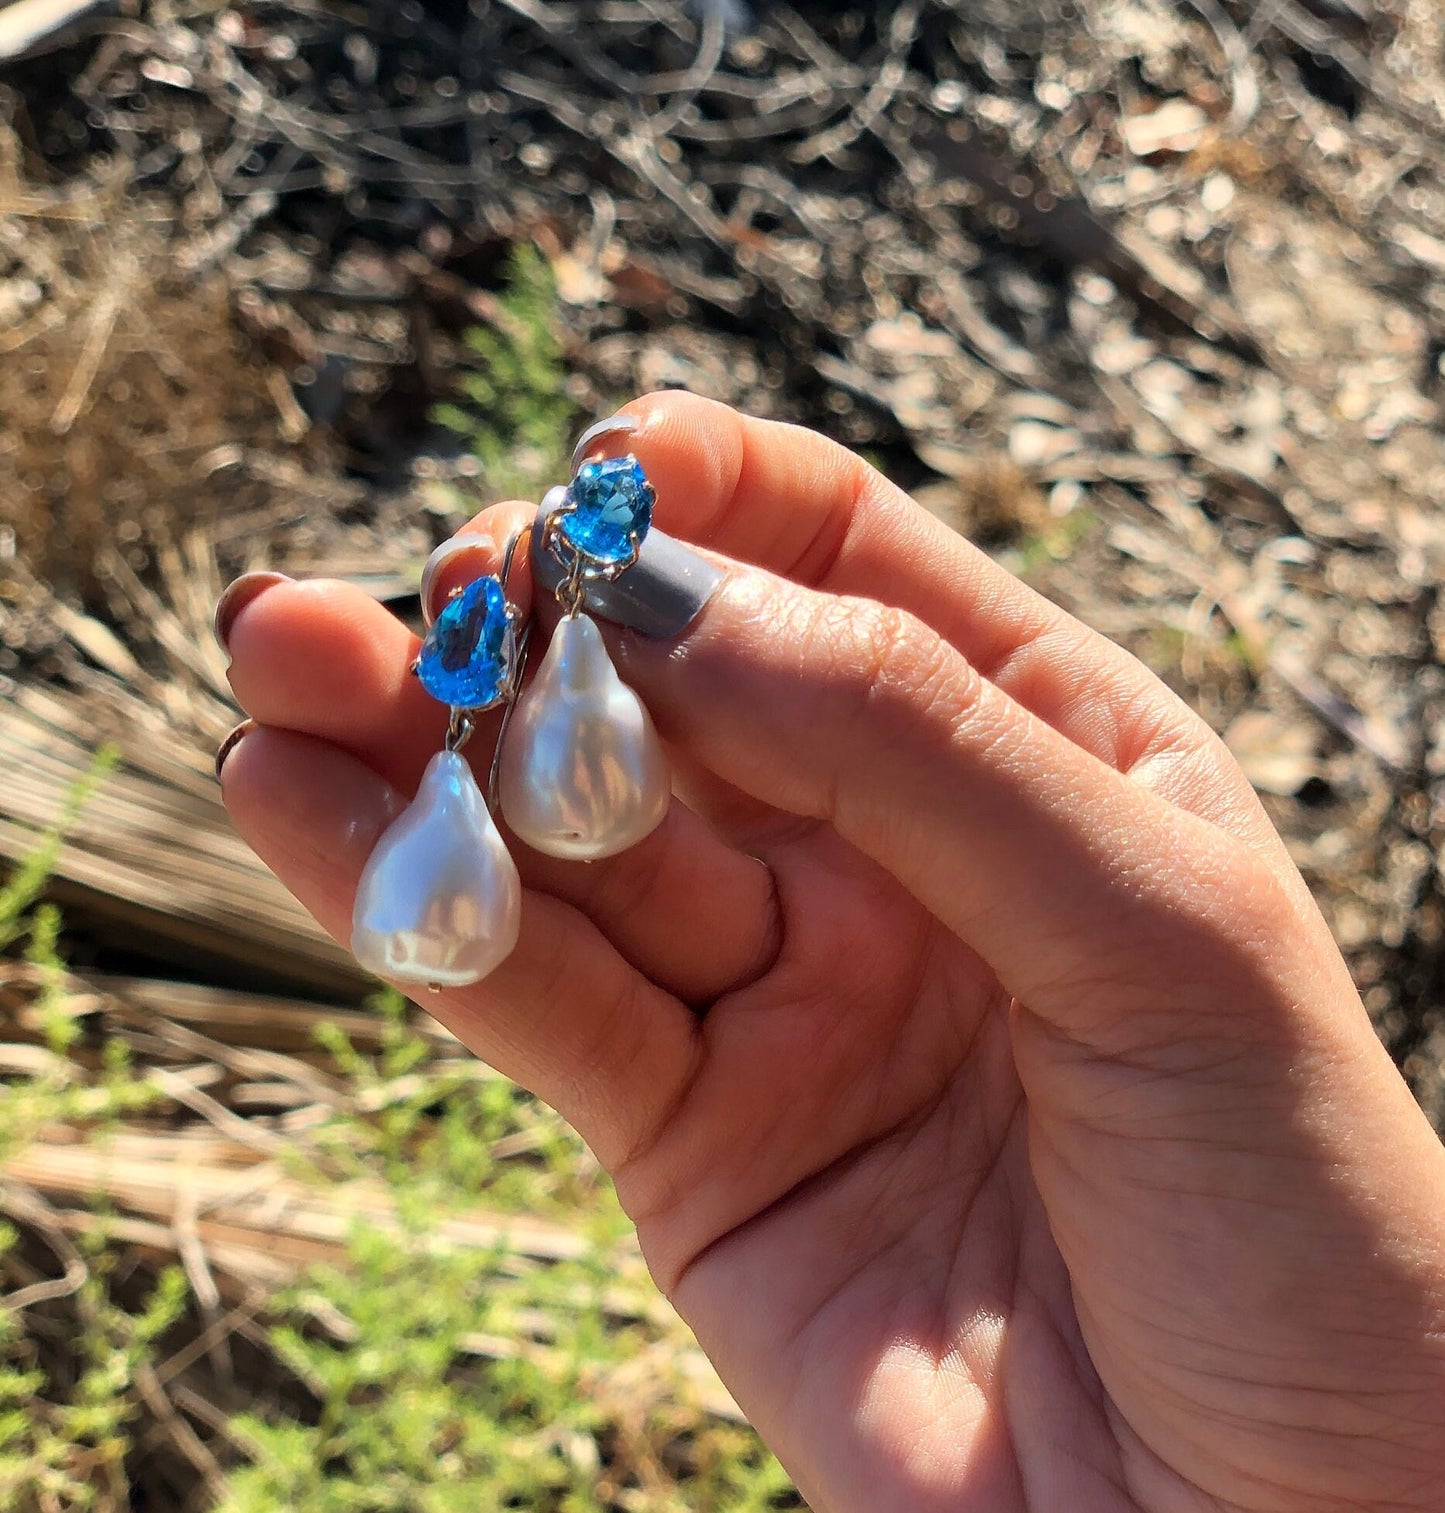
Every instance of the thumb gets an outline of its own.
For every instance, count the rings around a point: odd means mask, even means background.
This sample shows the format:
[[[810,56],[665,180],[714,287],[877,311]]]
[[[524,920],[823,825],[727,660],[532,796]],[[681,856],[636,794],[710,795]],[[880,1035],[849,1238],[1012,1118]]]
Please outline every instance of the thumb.
[[[819,593],[758,569],[731,563],[726,579],[682,640],[665,644],[624,633],[618,643],[619,667],[646,700],[663,732],[726,782],[773,806],[830,823],[851,843],[882,865],[993,968],[1004,987],[1038,1014],[1085,1033],[1117,1018],[1132,989],[1155,1006],[1161,982],[1178,984],[1189,949],[1207,939],[1213,947],[1208,997],[1216,1003],[1231,996],[1219,972],[1250,969],[1250,942],[1277,938],[1300,899],[1276,870],[1236,838],[1129,780],[1010,699],[917,617],[874,601]],[[1227,962],[1218,963],[1220,936],[1239,943]]]

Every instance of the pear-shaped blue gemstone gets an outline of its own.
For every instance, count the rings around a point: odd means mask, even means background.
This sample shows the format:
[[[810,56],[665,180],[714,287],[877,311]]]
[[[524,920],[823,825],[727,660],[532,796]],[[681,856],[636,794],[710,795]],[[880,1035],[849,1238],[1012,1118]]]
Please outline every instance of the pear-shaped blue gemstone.
[[[512,641],[502,586],[495,576],[485,576],[474,581],[445,604],[425,638],[417,664],[418,677],[430,695],[449,706],[465,709],[482,708],[497,701],[510,673]]]
[[[568,504],[572,507],[558,519],[557,531],[565,541],[584,556],[603,563],[623,562],[631,556],[633,536],[640,543],[650,527],[655,493],[637,459],[630,455],[622,458],[583,463],[568,490]]]

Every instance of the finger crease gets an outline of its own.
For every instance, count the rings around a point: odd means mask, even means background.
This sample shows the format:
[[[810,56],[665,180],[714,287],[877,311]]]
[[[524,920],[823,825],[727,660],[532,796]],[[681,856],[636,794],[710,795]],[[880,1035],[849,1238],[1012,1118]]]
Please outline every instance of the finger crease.
[[[706,1000],[695,1002],[689,1005],[699,1021],[731,995],[747,990],[770,975],[776,968],[781,957],[787,933],[783,896],[775,872],[762,858],[753,858],[764,871],[768,887],[768,895],[763,907],[766,917],[758,949],[751,963],[724,988]]]

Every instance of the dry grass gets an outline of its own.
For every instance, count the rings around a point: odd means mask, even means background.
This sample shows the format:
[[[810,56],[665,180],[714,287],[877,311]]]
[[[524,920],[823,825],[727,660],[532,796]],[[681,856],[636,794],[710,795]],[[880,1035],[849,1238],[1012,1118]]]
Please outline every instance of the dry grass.
[[[188,526],[262,508],[270,493],[247,453],[258,437],[283,454],[274,437],[294,420],[274,372],[245,352],[229,316],[229,281],[209,263],[209,240],[190,237],[165,203],[135,194],[122,167],[101,181],[44,187],[40,166],[26,161],[15,132],[0,124],[0,439],[0,525],[15,533],[13,546],[43,579],[95,602],[102,586],[101,556],[114,550],[134,570],[149,567],[156,539],[181,534]]]
[[[10,776],[0,808],[0,862],[20,860],[54,818],[102,740],[117,747],[119,767],[68,839],[55,867],[58,893],[102,939],[125,939],[177,964],[231,964],[244,975],[264,961],[282,978],[355,1000],[365,988],[360,974],[238,841],[225,817],[211,773],[211,753],[236,716],[209,616],[224,579],[217,555],[245,564],[259,539],[277,540],[286,522],[329,513],[350,497],[315,436],[293,445],[281,433],[291,414],[283,376],[237,337],[227,277],[207,265],[215,235],[191,236],[162,205],[134,195],[124,175],[45,187],[41,166],[24,160],[17,136],[0,123],[0,554],[9,559],[0,586],[0,668],[22,676],[0,707],[0,765]]]

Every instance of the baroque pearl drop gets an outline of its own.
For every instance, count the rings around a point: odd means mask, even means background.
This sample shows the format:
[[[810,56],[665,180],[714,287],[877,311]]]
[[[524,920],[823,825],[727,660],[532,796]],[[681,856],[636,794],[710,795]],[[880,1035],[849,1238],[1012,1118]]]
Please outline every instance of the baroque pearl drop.
[[[412,804],[383,833],[364,868],[355,901],[351,950],[361,964],[378,975],[399,982],[455,987],[476,982],[488,974],[513,951],[520,933],[520,877],[467,763],[458,753],[443,751],[431,759]]]
[[[575,859],[598,859],[616,854],[639,842],[663,820],[670,798],[670,779],[665,758],[648,713],[637,695],[619,679],[595,622],[582,614],[561,619],[535,679],[519,702],[505,736],[501,755],[499,785],[501,809],[509,826],[526,844],[547,855]]]

